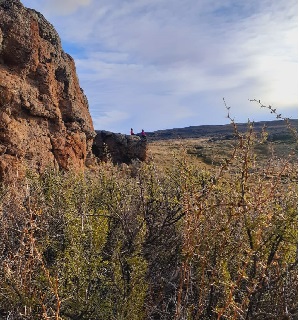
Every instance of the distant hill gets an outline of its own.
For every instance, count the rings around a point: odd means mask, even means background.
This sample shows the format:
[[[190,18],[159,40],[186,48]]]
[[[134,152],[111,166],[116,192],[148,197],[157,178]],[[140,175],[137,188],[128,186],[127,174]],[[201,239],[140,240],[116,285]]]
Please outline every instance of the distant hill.
[[[212,137],[216,139],[230,139],[234,137],[234,130],[231,124],[225,125],[209,125],[191,126],[183,128],[177,128],[154,131],[155,132],[147,132],[147,136],[149,141],[165,140],[172,139],[201,138],[199,137]],[[275,141],[276,140],[286,140],[291,138],[291,133],[286,124],[284,120],[276,120],[272,121],[266,121],[254,122],[254,127],[256,131],[261,131],[264,126],[266,126],[266,130],[269,135],[269,140]],[[248,123],[237,123],[237,125],[239,132],[245,132],[248,127]],[[292,127],[298,130],[298,119],[293,119],[289,121]]]

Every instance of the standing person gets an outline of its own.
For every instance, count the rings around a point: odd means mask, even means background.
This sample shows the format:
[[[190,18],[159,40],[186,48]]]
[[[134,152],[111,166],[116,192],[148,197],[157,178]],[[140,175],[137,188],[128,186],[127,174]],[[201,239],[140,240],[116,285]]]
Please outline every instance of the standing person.
[[[131,128],[130,133],[132,135],[134,135],[133,128]]]
[[[144,129],[142,129],[141,135],[142,137],[146,137],[146,132],[145,134]]]

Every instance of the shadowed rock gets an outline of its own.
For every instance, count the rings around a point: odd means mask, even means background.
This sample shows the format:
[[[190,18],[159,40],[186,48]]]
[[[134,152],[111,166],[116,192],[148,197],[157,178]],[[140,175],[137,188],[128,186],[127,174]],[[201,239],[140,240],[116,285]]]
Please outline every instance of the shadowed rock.
[[[147,143],[146,138],[140,137],[136,135],[127,135],[101,130],[103,131],[96,131],[97,134],[94,140],[92,149],[94,154],[102,161],[106,161],[109,156],[114,163],[124,163],[129,164],[133,160],[146,161],[146,153]]]

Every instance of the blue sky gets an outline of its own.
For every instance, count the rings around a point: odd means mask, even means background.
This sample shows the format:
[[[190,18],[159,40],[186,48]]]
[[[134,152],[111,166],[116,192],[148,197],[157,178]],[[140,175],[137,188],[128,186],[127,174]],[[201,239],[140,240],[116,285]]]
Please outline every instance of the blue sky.
[[[75,59],[80,84],[88,98],[91,115],[96,129],[109,130],[115,132],[128,133],[132,126],[139,133],[143,127],[146,131],[206,124],[224,124],[229,123],[223,101],[223,96],[231,109],[231,113],[237,122],[268,120],[274,120],[273,115],[247,99],[259,99],[265,104],[271,104],[286,117],[297,118],[298,82],[298,28],[297,23],[298,17],[297,0],[96,0],[21,0],[24,5],[41,12],[54,26],[60,35],[64,50]]]

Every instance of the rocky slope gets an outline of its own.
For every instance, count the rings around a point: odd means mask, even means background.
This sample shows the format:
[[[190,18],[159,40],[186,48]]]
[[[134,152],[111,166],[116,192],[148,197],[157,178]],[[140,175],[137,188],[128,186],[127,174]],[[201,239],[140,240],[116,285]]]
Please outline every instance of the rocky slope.
[[[39,13],[34,10],[25,8],[19,0],[0,0],[0,180],[11,173],[20,173],[29,164],[33,169],[42,170],[48,166],[56,166],[66,169],[72,168],[81,169],[92,160],[92,145],[95,134],[91,117],[88,108],[88,101],[79,85],[73,59],[62,50],[60,39],[52,25]]]

